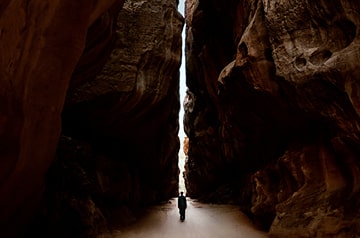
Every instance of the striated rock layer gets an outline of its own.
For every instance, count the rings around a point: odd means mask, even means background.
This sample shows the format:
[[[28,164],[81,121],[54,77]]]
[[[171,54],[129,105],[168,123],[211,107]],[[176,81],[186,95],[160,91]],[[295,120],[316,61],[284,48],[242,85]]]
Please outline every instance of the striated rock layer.
[[[290,235],[294,237],[351,237],[360,235],[359,204],[360,147],[359,114],[360,43],[359,39],[360,5],[356,0],[326,2],[322,1],[251,1],[218,1],[188,0],[186,9],[187,37],[186,41],[188,94],[185,103],[185,127],[189,140],[187,172],[187,191],[190,196],[218,202],[237,202],[262,227],[275,237]]]
[[[181,54],[181,32],[183,20],[177,10],[177,1],[128,1],[118,16],[124,0],[88,1],[43,1],[37,0],[23,1],[5,0],[0,3],[0,142],[0,225],[3,237],[21,237],[31,223],[51,232],[51,237],[93,237],[106,229],[106,220],[116,215],[109,212],[118,210],[123,217],[129,208],[156,201],[175,195],[177,188],[177,153],[179,145],[177,134],[177,112],[179,107],[178,90],[178,72]]]

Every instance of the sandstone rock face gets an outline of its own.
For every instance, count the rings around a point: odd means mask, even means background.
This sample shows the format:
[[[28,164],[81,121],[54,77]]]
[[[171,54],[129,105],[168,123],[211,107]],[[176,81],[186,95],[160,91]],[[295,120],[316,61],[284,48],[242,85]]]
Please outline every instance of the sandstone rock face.
[[[41,199],[44,186],[44,175],[54,157],[61,127],[61,112],[71,75],[82,53],[86,39],[86,33],[90,25],[107,9],[115,2],[114,0],[98,1],[43,1],[39,0],[25,1],[10,1],[0,3],[0,89],[1,104],[0,109],[0,156],[1,160],[0,165],[0,206],[1,214],[0,219],[1,229],[5,237],[13,237],[22,232],[33,215],[35,210]]]
[[[187,175],[187,188],[190,196],[213,200],[238,202],[261,227],[269,230],[274,237],[288,235],[292,237],[350,237],[359,235],[359,157],[360,153],[358,92],[360,73],[359,17],[360,5],[358,1],[335,1],[331,2],[285,1],[214,1],[188,0],[186,12],[187,33],[188,97],[185,103],[186,109],[185,127],[189,140]]]
[[[4,237],[20,237],[33,218],[41,202],[45,201],[39,217],[49,218],[50,227],[58,219],[65,222],[54,229],[70,229],[58,235],[72,236],[71,229],[77,229],[82,226],[93,227],[94,233],[77,233],[78,237],[91,237],[106,227],[107,208],[119,207],[124,211],[130,202],[134,206],[155,201],[173,196],[177,189],[177,155],[179,144],[177,136],[177,112],[179,107],[178,90],[178,71],[181,53],[181,32],[183,20],[177,11],[177,1],[129,1],[118,17],[124,1],[107,0],[103,1],[17,1],[7,0],[0,3],[0,99],[0,136],[1,140],[0,161],[0,226]],[[49,171],[49,166],[54,160],[58,146],[57,159]],[[59,145],[58,141],[61,133],[65,135]],[[65,227],[71,223],[76,227]],[[47,178],[45,188],[45,174]]]
[[[63,132],[67,136],[87,144],[91,147],[96,155],[96,182],[99,186],[100,202],[93,201],[109,220],[124,219],[124,214],[129,214],[140,207],[177,196],[178,176],[177,156],[179,148],[178,129],[178,113],[180,104],[178,92],[179,82],[179,71],[181,55],[181,33],[183,26],[183,17],[178,13],[176,1],[139,1],[126,1],[117,19],[116,38],[110,56],[100,72],[91,79],[92,71],[96,69],[97,63],[97,47],[102,44],[93,44],[94,47],[89,46],[89,59],[84,55],[85,64],[95,65],[89,71],[83,72],[81,67],[77,68],[79,72],[72,78],[73,82],[68,92],[63,113]],[[103,39],[103,35],[97,38]],[[100,31],[105,33],[109,31]]]
[[[111,53],[110,58],[95,79],[69,90],[63,115],[65,132],[74,136],[87,139],[102,153],[115,161],[114,163],[124,163],[138,170],[136,173],[142,174],[144,180],[155,187],[144,187],[144,191],[150,198],[169,197],[169,191],[156,189],[158,181],[162,181],[164,189],[169,183],[170,195],[177,188],[172,185],[177,184],[177,153],[179,146],[177,135],[178,125],[177,121],[179,106],[178,86],[181,51],[181,33],[183,22],[182,17],[177,11],[176,2],[158,1],[128,1],[124,6],[118,18],[117,39],[115,46]]]

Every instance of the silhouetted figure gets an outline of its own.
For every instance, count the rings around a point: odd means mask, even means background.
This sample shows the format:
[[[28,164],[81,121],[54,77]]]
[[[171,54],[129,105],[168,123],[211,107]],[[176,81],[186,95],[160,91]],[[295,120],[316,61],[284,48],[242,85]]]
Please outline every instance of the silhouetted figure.
[[[186,197],[182,194],[184,193],[182,191],[180,195],[178,198],[178,205],[180,216],[180,220],[183,221],[184,221],[185,217],[185,210],[187,207]]]

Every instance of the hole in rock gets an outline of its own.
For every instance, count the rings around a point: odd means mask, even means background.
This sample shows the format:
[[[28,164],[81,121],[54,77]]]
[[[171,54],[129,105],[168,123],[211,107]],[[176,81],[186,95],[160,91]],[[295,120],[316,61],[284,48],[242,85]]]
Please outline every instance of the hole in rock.
[[[305,58],[301,57],[297,57],[299,58],[296,58],[295,63],[298,68],[303,68],[306,64],[307,63]]]

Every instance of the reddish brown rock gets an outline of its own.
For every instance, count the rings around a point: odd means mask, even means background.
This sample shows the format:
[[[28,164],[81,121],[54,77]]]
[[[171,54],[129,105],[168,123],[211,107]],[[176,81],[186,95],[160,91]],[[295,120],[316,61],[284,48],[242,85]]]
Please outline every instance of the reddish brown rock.
[[[95,202],[101,209],[109,221],[119,220],[125,222],[130,219],[122,214],[129,214],[133,216],[141,207],[171,198],[177,195],[178,185],[178,175],[177,156],[179,148],[178,125],[179,97],[178,93],[179,81],[179,71],[181,55],[181,33],[183,25],[183,18],[177,11],[176,1],[127,1],[124,5],[116,21],[115,39],[110,55],[101,71],[96,75],[92,74],[98,63],[97,49],[101,44],[89,45],[89,58],[84,56],[88,65],[78,68],[79,72],[72,78],[75,82],[68,92],[63,113],[63,130],[64,134],[91,146],[96,153],[96,182],[99,186],[100,202]],[[92,34],[98,38],[102,40],[107,37]],[[94,67],[86,68],[93,63]]]
[[[215,1],[187,0],[187,31],[188,99],[186,105],[185,129],[189,138],[188,165],[188,192],[190,196],[219,201],[234,201],[240,204],[258,224],[275,236],[290,235],[296,238],[300,233],[305,237],[346,237],[359,235],[359,220],[356,212],[359,208],[358,178],[359,164],[356,158],[360,156],[359,121],[357,92],[359,73],[359,5],[358,1],[312,2],[255,1]]]
[[[44,185],[44,175],[54,157],[57,144],[60,133],[61,112],[71,75],[82,53],[85,44],[86,34],[89,27],[101,14],[115,2],[111,0],[105,1],[79,1],[75,3],[70,1],[48,2],[33,0],[35,1],[4,1],[0,7],[0,49],[1,53],[0,68],[0,90],[1,106],[0,132],[1,144],[0,155],[1,159],[0,170],[1,181],[0,190],[0,223],[4,236],[8,232],[21,233],[25,225],[31,218],[40,200]]]
[[[10,1],[0,2],[0,99],[0,136],[1,140],[0,155],[0,224],[2,235],[8,237],[21,236],[32,221],[46,190],[45,210],[41,210],[40,215],[47,215],[50,223],[60,219],[75,227],[61,227],[64,223],[59,223],[55,229],[64,228],[58,236],[71,235],[71,229],[77,229],[82,226],[93,227],[93,231],[75,234],[87,237],[94,236],[106,226],[103,219],[107,215],[101,203],[113,208],[115,204],[126,205],[124,201],[134,199],[133,205],[152,202],[172,196],[177,187],[177,168],[176,163],[178,146],[177,131],[177,112],[179,107],[178,90],[178,71],[180,60],[182,18],[176,10],[176,1],[167,2],[134,1],[128,2],[121,16],[117,19],[118,10],[122,7],[123,1],[75,1],[47,2],[35,0],[27,1]],[[56,162],[48,174],[48,169],[55,156],[61,130],[66,135],[65,146],[60,143]],[[47,173],[47,188],[43,184]],[[115,43],[114,35],[120,35]]]
[[[118,38],[112,51],[109,59],[102,70],[95,78],[69,91],[63,115],[64,123],[64,130],[67,134],[84,139],[92,143],[99,151],[112,159],[121,163],[133,164],[140,175],[149,183],[153,183],[149,188],[145,187],[135,193],[143,193],[152,198],[167,197],[170,193],[165,189],[168,185],[160,186],[162,190],[151,188],[153,186],[158,187],[158,181],[167,181],[170,190],[174,192],[174,183],[177,187],[177,164],[176,159],[179,143],[177,136],[178,124],[177,120],[179,107],[178,85],[181,50],[181,41],[182,17],[177,11],[175,1],[166,3],[161,2],[157,3],[140,1],[133,1],[125,4],[118,18],[118,24],[116,32]]]

